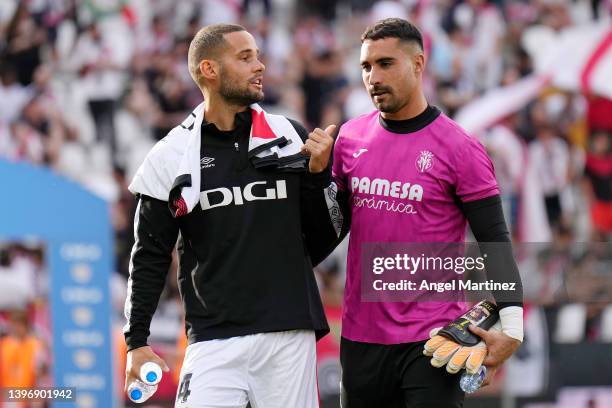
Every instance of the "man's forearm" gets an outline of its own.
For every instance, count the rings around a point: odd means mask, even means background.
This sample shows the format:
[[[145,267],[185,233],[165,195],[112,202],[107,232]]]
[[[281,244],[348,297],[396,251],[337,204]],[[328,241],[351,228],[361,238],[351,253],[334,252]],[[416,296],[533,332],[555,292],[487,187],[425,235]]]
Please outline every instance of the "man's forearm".
[[[172,261],[172,253],[178,232],[176,225],[170,214],[165,202],[146,197],[140,199],[135,218],[135,243],[132,251],[130,263],[130,274],[128,282],[128,292],[125,307],[125,312],[127,323],[124,329],[124,333],[128,351],[146,345],[151,321],[164,287],[167,274]]]
[[[331,171],[329,167],[321,173],[304,175],[301,196],[302,227],[308,249],[313,265],[317,264],[327,257],[346,235],[348,228],[347,219],[339,201],[342,195],[338,192],[336,184],[332,182]]]
[[[522,283],[517,264],[514,258],[510,236],[506,225],[500,198],[499,195],[461,204],[462,210],[467,218],[473,233],[480,246],[481,253],[487,253],[486,267],[488,278],[500,283],[512,283],[515,291],[491,291],[500,310],[500,320],[502,324],[502,332],[507,335],[520,341],[523,339],[522,309],[523,301],[523,292]]]

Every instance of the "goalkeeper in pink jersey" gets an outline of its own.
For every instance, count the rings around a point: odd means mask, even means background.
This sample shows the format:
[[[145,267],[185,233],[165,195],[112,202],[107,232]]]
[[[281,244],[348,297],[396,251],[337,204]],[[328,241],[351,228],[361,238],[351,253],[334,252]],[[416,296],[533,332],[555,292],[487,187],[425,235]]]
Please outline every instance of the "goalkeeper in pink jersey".
[[[373,112],[348,121],[341,127],[334,151],[333,173],[346,225],[350,225],[350,235],[342,326],[341,355],[343,408],[380,407],[421,407],[442,408],[463,406],[464,394],[460,388],[458,371],[466,365],[474,371],[483,363],[488,369],[486,385],[497,370],[519,347],[523,338],[522,288],[503,213],[493,166],[482,145],[434,106],[429,105],[422,91],[422,76],[426,66],[422,38],[418,29],[405,20],[395,18],[379,21],[363,33],[360,60],[363,82],[376,108]],[[506,243],[494,251],[487,267],[488,278],[500,282],[512,282],[517,289],[510,297],[499,291],[491,291],[499,309],[499,330],[469,329],[486,343],[487,353],[475,353],[454,343],[435,339],[428,343],[427,357],[423,351],[432,330],[444,326],[468,310],[464,302],[367,302],[362,299],[361,251],[364,244],[387,242],[422,243],[464,243],[468,222],[479,243]],[[443,350],[431,350],[443,342]]]

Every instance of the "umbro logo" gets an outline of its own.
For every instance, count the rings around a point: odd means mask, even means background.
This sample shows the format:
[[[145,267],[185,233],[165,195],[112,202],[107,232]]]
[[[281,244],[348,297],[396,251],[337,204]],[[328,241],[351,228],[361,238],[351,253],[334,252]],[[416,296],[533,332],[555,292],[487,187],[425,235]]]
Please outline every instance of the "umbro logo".
[[[201,164],[201,169],[210,168],[215,166],[216,165],[212,162],[216,159],[215,158],[207,157],[203,157],[200,162]]]
[[[357,158],[362,154],[368,151],[368,149],[362,148],[357,152],[354,152],[353,155],[354,158]]]

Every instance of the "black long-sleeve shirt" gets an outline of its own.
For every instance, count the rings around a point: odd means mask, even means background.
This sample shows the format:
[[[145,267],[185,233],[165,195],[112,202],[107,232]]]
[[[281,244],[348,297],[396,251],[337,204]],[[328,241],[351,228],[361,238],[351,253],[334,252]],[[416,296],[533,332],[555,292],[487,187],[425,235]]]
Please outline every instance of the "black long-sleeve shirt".
[[[333,223],[331,175],[329,168],[320,174],[302,173],[286,173],[255,168],[247,158],[251,118],[247,110],[236,115],[234,131],[220,131],[212,124],[202,124],[200,203],[192,212],[175,219],[168,209],[168,203],[148,196],[140,196],[135,222],[135,245],[132,253],[126,307],[128,322],[124,331],[129,350],[146,345],[151,320],[163,289],[173,250],[178,239],[179,268],[178,285],[185,312],[186,327],[189,343],[266,332],[300,329],[313,329],[319,338],[329,331],[312,268],[331,251],[339,235]],[[304,141],[308,132],[298,123],[290,121]]]

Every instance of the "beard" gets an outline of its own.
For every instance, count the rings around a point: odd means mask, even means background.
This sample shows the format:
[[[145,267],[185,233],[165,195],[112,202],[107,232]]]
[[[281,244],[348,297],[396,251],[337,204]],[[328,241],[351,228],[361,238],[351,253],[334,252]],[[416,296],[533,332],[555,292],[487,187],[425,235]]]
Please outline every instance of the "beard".
[[[264,99],[264,95],[263,91],[254,91],[250,89],[247,81],[246,85],[244,87],[240,87],[241,82],[228,77],[227,75],[224,75],[220,85],[219,94],[230,104],[240,106],[248,106],[254,103],[260,102]]]
[[[400,110],[410,102],[410,98],[404,98],[398,97],[396,92],[390,88],[381,86],[373,89],[374,92],[386,92],[381,99],[371,95],[371,99],[376,108],[381,112],[386,113],[395,113]]]
[[[385,93],[383,100],[375,98],[377,97],[372,97],[372,100],[377,109],[381,112],[388,113],[394,113],[398,111],[403,107],[404,103],[396,98],[394,96],[392,93]]]
[[[373,102],[376,107],[380,112],[387,113],[394,113],[398,111],[401,107],[399,103],[396,101],[392,99],[387,95],[386,99],[384,101],[378,102],[377,101],[373,99]]]

